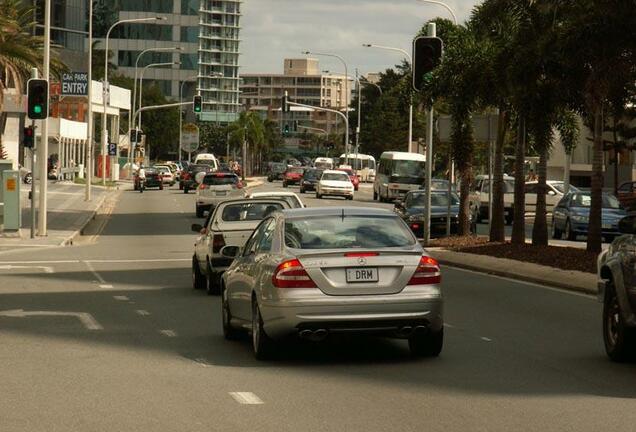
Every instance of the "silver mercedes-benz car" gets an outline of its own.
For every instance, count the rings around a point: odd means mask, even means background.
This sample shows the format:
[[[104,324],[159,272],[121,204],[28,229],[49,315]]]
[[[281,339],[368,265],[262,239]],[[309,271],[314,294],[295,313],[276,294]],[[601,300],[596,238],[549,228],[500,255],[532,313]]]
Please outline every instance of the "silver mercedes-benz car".
[[[283,210],[274,213],[258,226],[243,248],[225,248],[224,253],[236,258],[222,277],[222,314],[224,335],[228,339],[235,339],[244,331],[251,331],[253,349],[257,359],[265,359],[273,353],[276,342],[289,336],[315,341],[323,340],[331,334],[343,332],[365,332],[407,339],[412,353],[419,356],[438,356],[443,347],[443,305],[440,268],[436,260],[428,256],[406,224],[394,213],[384,209],[348,208],[320,208]]]

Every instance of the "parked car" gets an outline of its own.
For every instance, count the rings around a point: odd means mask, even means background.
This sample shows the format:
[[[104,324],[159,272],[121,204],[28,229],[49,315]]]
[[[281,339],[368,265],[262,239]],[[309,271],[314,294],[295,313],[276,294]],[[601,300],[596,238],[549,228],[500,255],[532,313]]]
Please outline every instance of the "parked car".
[[[477,218],[477,222],[481,222],[484,219],[489,219],[489,195],[490,185],[489,176],[485,175],[477,175],[474,184],[474,189],[470,195],[470,204],[471,208],[478,207]],[[505,223],[509,225],[512,224],[514,214],[513,210],[514,200],[514,178],[509,176],[504,176],[504,199]]]
[[[303,174],[300,184],[300,193],[302,194],[308,191],[315,191],[317,183],[320,179],[323,171],[319,169],[306,169]]]
[[[350,168],[339,168],[336,170],[345,172],[348,175],[353,186],[355,191],[358,191],[359,187],[360,180],[359,178],[354,171]]]
[[[285,210],[274,214],[260,223],[240,253],[237,248],[226,249],[225,254],[237,257],[222,278],[222,321],[225,338],[232,339],[239,337],[243,329],[251,328],[252,348],[257,359],[266,359],[275,353],[277,341],[293,336],[312,341],[321,341],[331,334],[344,333],[365,333],[407,339],[412,353],[419,356],[439,356],[443,346],[443,316],[440,266],[427,254],[402,220],[387,210],[372,208],[323,208]]]
[[[316,198],[320,199],[324,196],[341,196],[349,200],[353,200],[354,194],[354,187],[348,175],[342,171],[334,170],[325,170],[316,186]]]
[[[280,199],[284,200],[288,202],[291,208],[303,208],[306,206],[304,204],[298,196],[298,195],[292,192],[288,192],[280,191],[282,192],[274,191],[269,192],[256,192],[248,193],[248,198],[273,198]]]
[[[405,197],[404,201],[397,200],[395,204],[395,211],[407,224],[418,238],[423,238],[425,234],[424,219],[424,213],[426,209],[426,191],[410,191]],[[447,218],[449,198],[447,191],[431,191],[431,237],[443,236],[446,235]],[[452,192],[450,196],[451,212],[451,234],[457,234],[459,225],[459,198],[456,193]],[[476,233],[476,222],[471,218],[471,231]]]
[[[300,184],[304,171],[305,170],[301,167],[290,166],[285,170],[283,177],[283,187],[287,188],[290,185],[296,184]]]
[[[626,182],[620,185],[617,191],[617,197],[621,203],[622,206],[629,211],[636,210],[636,182],[630,181],[631,182]]]
[[[164,190],[164,185],[162,177],[160,172],[154,168],[145,168],[145,182],[144,187],[145,189],[152,188],[157,188],[160,190]],[[134,190],[137,191],[140,189],[140,181],[137,170],[134,175]]]
[[[169,166],[165,165],[155,165],[152,167],[161,173],[163,183],[168,185],[173,186],[176,182],[174,175]]]
[[[267,179],[268,179],[268,182],[272,182],[276,180],[283,180],[284,174],[287,168],[287,165],[283,163],[272,163],[270,167],[270,171],[269,171]]]
[[[220,163],[218,172],[230,173],[234,173],[233,172],[229,164],[225,163]]]
[[[191,190],[195,190],[198,186],[196,178],[199,173],[206,173],[212,172],[212,168],[208,165],[200,164],[202,165],[191,164],[186,171],[182,173],[182,177],[180,181],[180,190],[182,190],[187,194]]]
[[[205,211],[210,211],[222,201],[229,199],[243,198],[247,194],[241,181],[238,176],[233,173],[227,173],[215,172],[206,174],[196,191],[196,197],[195,204],[197,217],[203,217]]]
[[[205,227],[197,224],[192,225],[192,230],[200,234],[195,243],[192,264],[193,285],[195,289],[206,289],[209,294],[218,294],[220,287],[220,278],[222,274],[232,262],[233,258],[222,255],[224,248],[233,246],[238,248],[242,247],[261,221],[276,211],[290,208],[289,204],[283,200],[268,198],[261,199],[242,199],[225,201],[219,204],[208,218]]]
[[[448,191],[448,185],[449,181],[445,179],[432,179],[431,182],[431,190],[442,191]],[[455,185],[451,185],[451,192],[457,193],[457,189]],[[424,184],[422,188],[426,188]]]
[[[566,239],[574,241],[580,235],[587,235],[591,202],[591,193],[578,191],[567,193],[555,207],[553,212],[552,227],[552,237],[559,240],[564,234]],[[610,194],[603,193],[602,198],[602,234],[604,238],[610,241],[619,234],[619,220],[626,216],[627,212],[623,209],[616,197]]]
[[[548,180],[546,183],[547,188],[546,199],[546,208],[548,213],[552,213],[553,209],[563,197],[565,192],[565,185],[563,181],[558,181]],[[536,213],[538,181],[525,182],[525,191],[526,213]],[[570,185],[569,190],[573,192],[579,191],[579,189]]]
[[[605,350],[608,357],[612,360],[618,362],[636,359],[636,280],[635,276],[636,262],[636,215],[632,215],[619,220],[619,230],[622,235],[613,241],[611,247],[602,252],[598,258],[598,289],[597,298],[603,304],[602,321],[602,328]]]

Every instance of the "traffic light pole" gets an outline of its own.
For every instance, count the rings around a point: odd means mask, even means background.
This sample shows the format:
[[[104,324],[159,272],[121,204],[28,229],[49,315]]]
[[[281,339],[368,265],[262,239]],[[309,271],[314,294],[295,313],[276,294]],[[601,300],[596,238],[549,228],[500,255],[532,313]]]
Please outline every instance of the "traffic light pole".
[[[135,122],[140,113],[147,111],[178,107],[193,105],[192,101],[188,102],[181,102],[161,105],[147,106],[142,107],[137,109],[134,113],[131,119],[131,124]]]
[[[349,141],[349,124],[348,117],[340,111],[330,109],[297,103],[295,102],[287,101],[287,105],[312,109],[317,111],[321,111],[333,113],[339,115],[344,119],[346,128],[345,137],[347,144]],[[347,155],[349,153],[344,153]]]
[[[48,140],[49,136],[48,129],[48,112],[46,117],[42,122],[41,140],[38,149],[38,167],[40,192],[39,197],[38,228],[38,236],[47,236],[47,216],[48,162]],[[50,54],[51,32],[51,0],[45,0],[44,7],[44,45],[43,68],[43,79],[49,81],[50,77]],[[32,190],[35,189],[35,181],[36,177],[35,172],[32,172]],[[48,100],[47,102],[47,110],[48,108]]]
[[[434,116],[434,109],[432,103],[428,113],[427,125],[426,158],[425,183],[426,187],[426,191],[424,219],[424,246],[428,246],[430,241],[431,201],[431,186],[432,178],[433,156],[433,138]],[[428,23],[428,37],[436,37],[436,23]]]

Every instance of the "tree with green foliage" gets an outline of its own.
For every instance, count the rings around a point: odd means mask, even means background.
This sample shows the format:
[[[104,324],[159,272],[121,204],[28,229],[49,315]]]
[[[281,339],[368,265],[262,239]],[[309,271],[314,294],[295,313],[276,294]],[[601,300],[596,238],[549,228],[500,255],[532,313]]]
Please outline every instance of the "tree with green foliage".
[[[230,144],[242,150],[238,154],[242,154],[243,143],[245,142],[247,146],[246,156],[247,160],[243,160],[243,170],[246,175],[250,175],[253,171],[256,163],[262,165],[262,155],[266,145],[266,134],[265,125],[259,114],[253,111],[247,111],[241,113],[236,121],[229,125],[228,129],[230,136]]]

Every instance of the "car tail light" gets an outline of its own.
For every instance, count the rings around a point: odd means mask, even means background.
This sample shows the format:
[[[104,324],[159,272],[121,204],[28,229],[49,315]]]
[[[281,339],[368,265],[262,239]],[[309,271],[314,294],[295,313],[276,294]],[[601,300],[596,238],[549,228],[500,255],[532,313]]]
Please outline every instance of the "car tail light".
[[[199,189],[202,190],[204,190],[208,188],[208,185],[207,185],[203,183],[199,185]]]
[[[222,248],[226,246],[226,244],[224,238],[222,234],[214,234],[213,239],[212,245],[212,249],[213,253],[219,253]]]
[[[237,189],[242,189],[244,187],[242,182],[240,180],[236,185]]]
[[[422,256],[419,264],[415,272],[407,285],[420,285],[437,284],[441,282],[441,272],[437,260],[428,256]]]
[[[420,225],[418,224],[413,224],[412,223],[411,228],[416,230],[420,228]]]
[[[344,257],[357,257],[355,258],[362,257],[366,257],[379,256],[379,253],[377,252],[348,252],[350,253],[345,253]]]
[[[310,277],[298,259],[293,259],[285,261],[278,265],[272,277],[272,282],[275,287],[280,288],[315,288],[317,287],[315,283]]]

